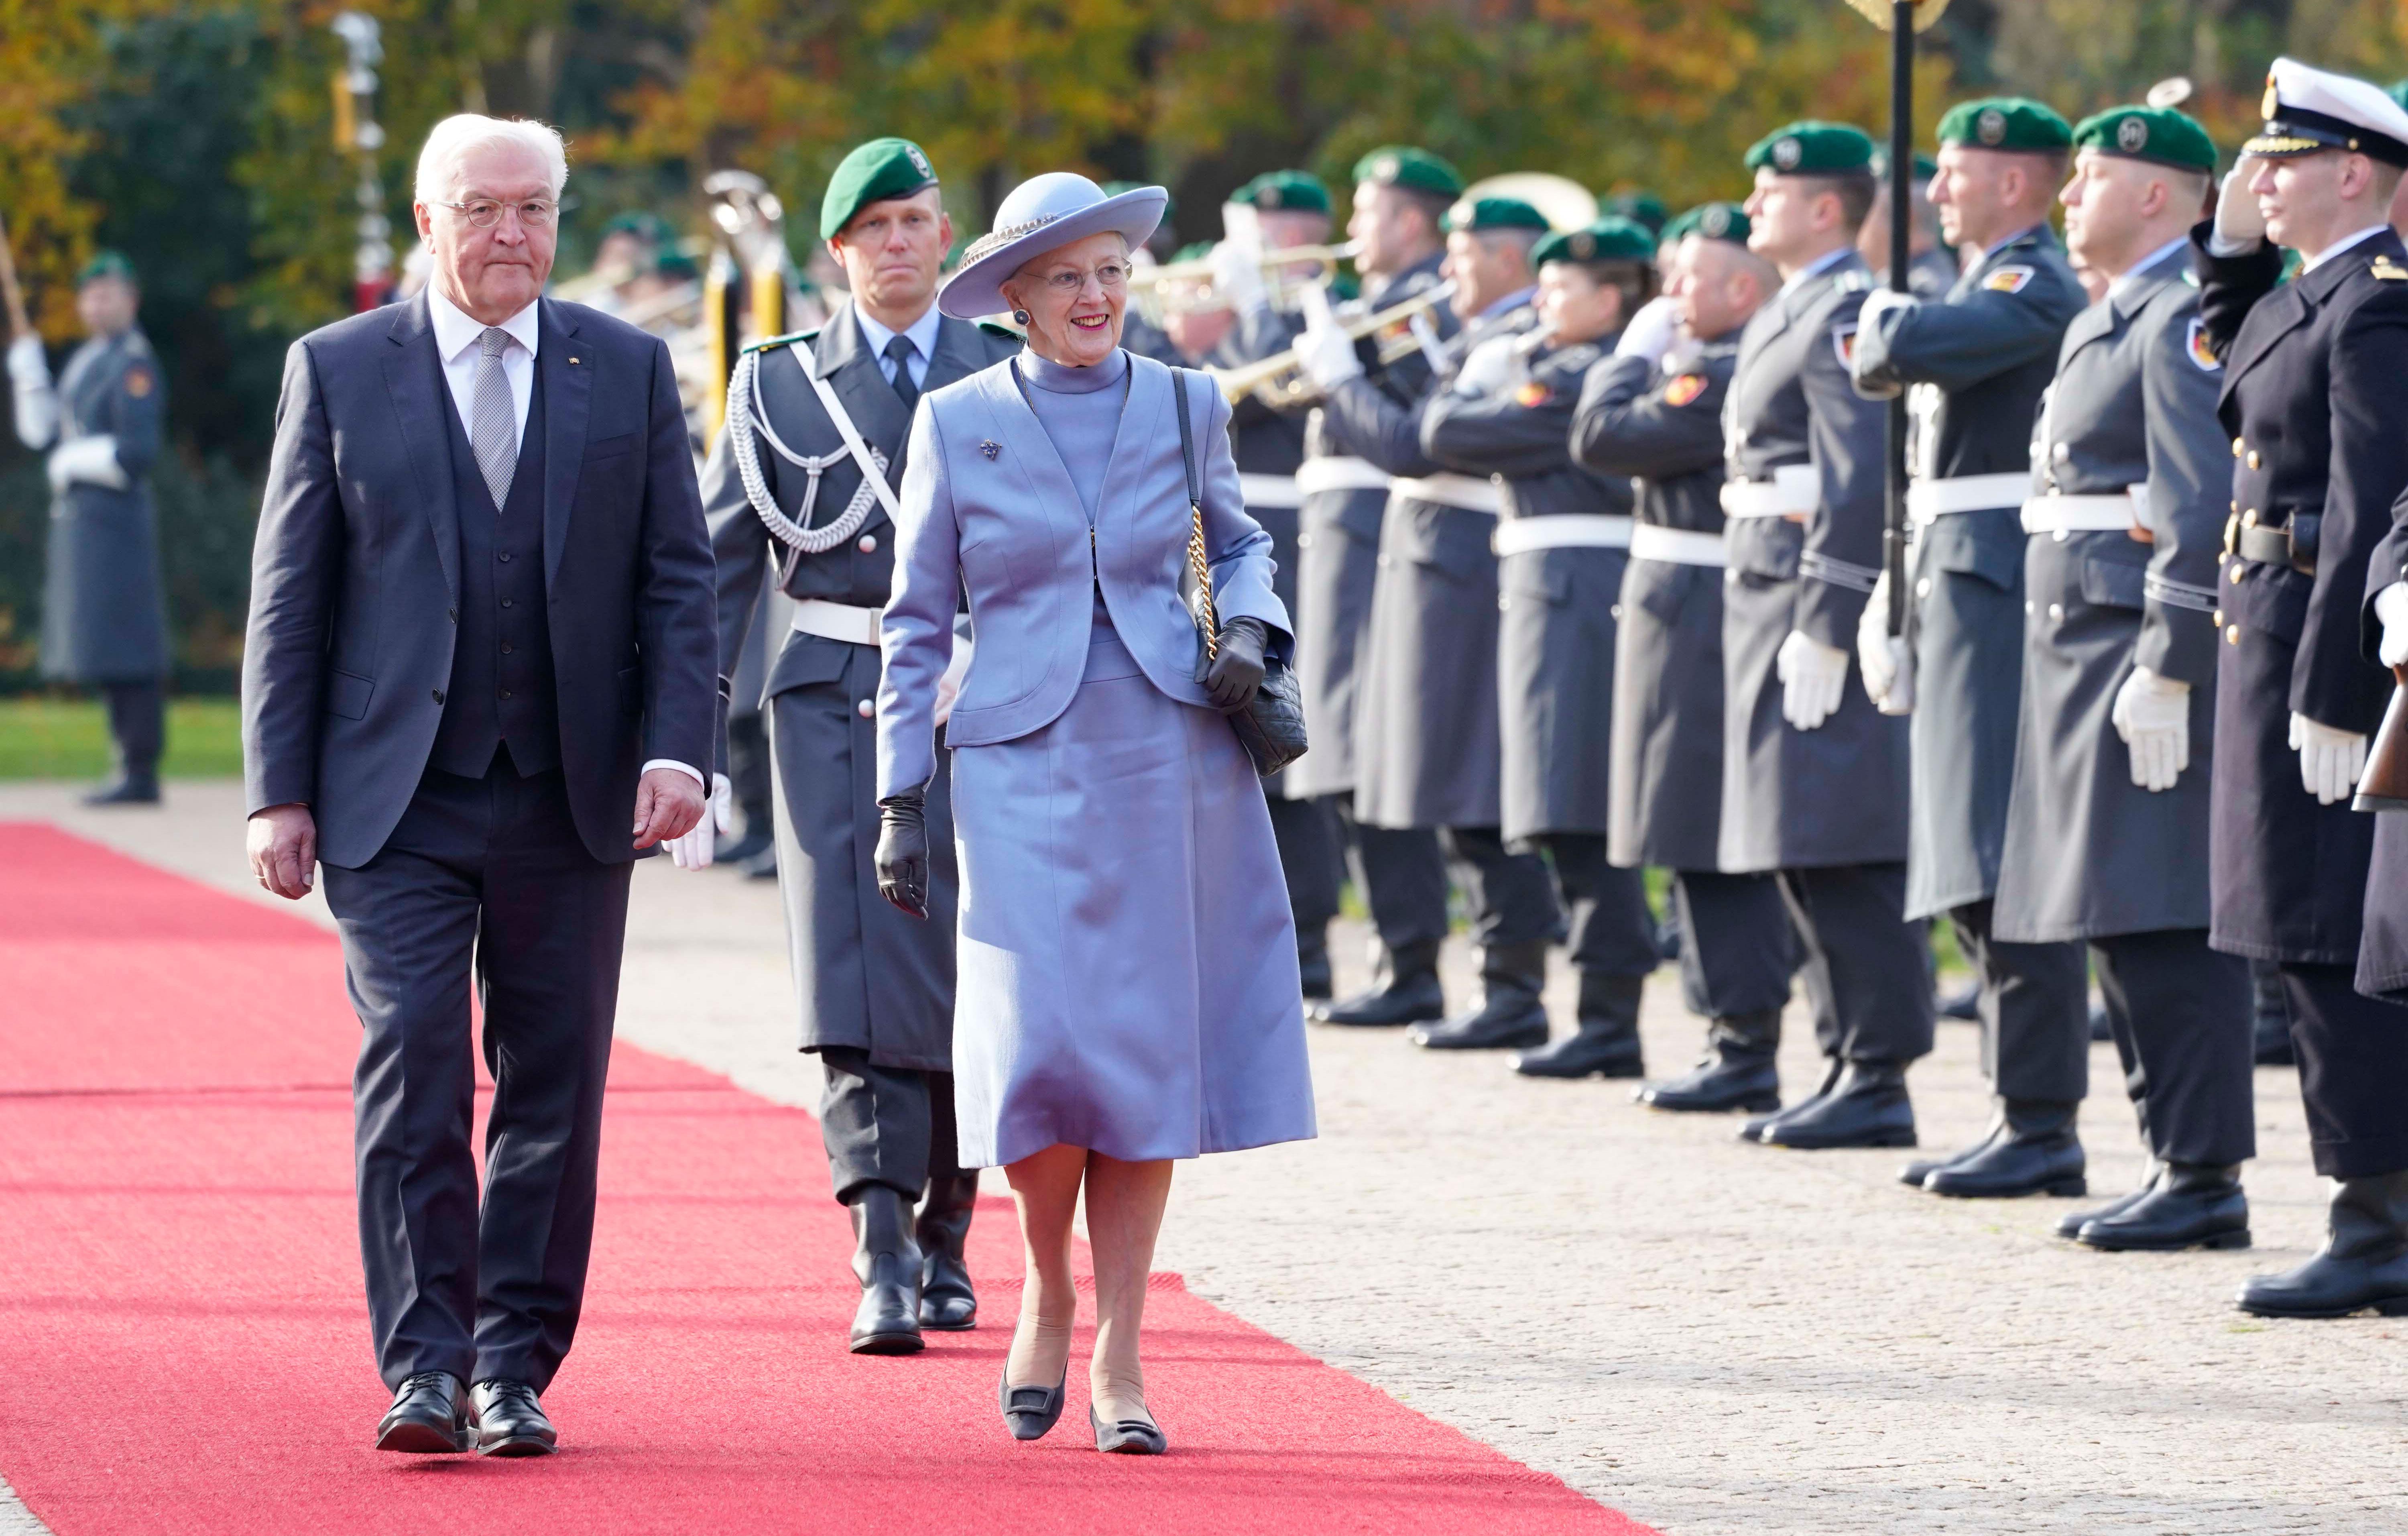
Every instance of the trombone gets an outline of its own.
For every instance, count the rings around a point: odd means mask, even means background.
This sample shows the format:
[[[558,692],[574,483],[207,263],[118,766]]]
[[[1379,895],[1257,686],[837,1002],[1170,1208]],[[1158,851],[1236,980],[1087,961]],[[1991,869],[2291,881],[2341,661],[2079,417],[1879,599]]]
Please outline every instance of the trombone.
[[[1206,367],[1230,404],[1253,395],[1276,409],[1298,409],[1318,396],[1317,387],[1302,372],[1296,349],[1292,349],[1237,368]],[[1427,323],[1422,318],[1452,296],[1455,284],[1446,280],[1389,308],[1340,322],[1340,329],[1352,339],[1377,337],[1378,359],[1383,366],[1393,363],[1421,348],[1416,323]]]

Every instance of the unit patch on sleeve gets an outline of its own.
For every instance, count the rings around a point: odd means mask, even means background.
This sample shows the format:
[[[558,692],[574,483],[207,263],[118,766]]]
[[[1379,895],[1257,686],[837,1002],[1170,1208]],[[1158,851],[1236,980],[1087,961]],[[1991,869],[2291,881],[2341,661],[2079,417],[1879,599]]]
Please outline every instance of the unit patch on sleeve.
[[[1668,382],[1663,393],[1667,405],[1677,408],[1687,406],[1698,398],[1706,390],[1709,380],[1702,374],[1687,373],[1676,377]]]
[[[137,365],[127,369],[123,376],[123,386],[127,394],[136,398],[146,397],[153,389],[153,380],[149,368]]]
[[[2222,370],[2223,363],[2214,353],[2203,328],[2203,320],[2194,317],[2188,323],[2186,349],[2190,360],[2203,371],[2216,372]]]
[[[1845,368],[1853,368],[1853,353],[1857,332],[1856,321],[1851,320],[1831,325],[1831,338],[1834,351],[1842,366]]]
[[[1533,380],[1524,382],[1515,390],[1514,398],[1516,404],[1526,409],[1533,409],[1545,405],[1553,396],[1553,390],[1543,382]]]
[[[1985,290],[2009,294],[2020,293],[2028,283],[2034,275],[2034,268],[2027,266],[2009,266],[2000,267],[1984,278],[1982,285]]]

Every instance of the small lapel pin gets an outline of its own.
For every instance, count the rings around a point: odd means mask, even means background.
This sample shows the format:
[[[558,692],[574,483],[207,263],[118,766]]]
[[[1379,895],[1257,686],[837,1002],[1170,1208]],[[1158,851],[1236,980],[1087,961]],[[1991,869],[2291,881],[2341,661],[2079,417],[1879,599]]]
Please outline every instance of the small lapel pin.
[[[572,355],[567,358],[567,361],[570,366],[575,366],[579,364],[580,360],[576,356]]]
[[[984,439],[979,446],[980,452],[991,461],[996,459],[1000,452],[1000,444],[991,439]]]

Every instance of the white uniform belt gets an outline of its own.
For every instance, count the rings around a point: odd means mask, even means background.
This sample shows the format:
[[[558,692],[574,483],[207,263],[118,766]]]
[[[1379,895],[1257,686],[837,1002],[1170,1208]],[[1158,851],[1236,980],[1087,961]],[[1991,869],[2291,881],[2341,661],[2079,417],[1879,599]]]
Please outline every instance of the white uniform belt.
[[[880,644],[881,610],[818,599],[798,599],[791,626],[794,630],[823,638],[874,647]]]
[[[1416,478],[1397,477],[1390,481],[1391,494],[1496,516],[1501,509],[1501,494],[1493,481],[1462,474],[1443,472],[1427,477]]]
[[[1632,530],[1628,551],[1633,558],[1698,566],[1723,567],[1727,564],[1727,549],[1724,535],[1667,527],[1656,524],[1639,524]]]
[[[1493,550],[1499,557],[1545,549],[1573,547],[1623,549],[1631,546],[1636,520],[1628,515],[1589,514],[1556,514],[1501,520],[1492,538]]]
[[[1310,457],[1302,463],[1294,478],[1299,494],[1308,495],[1325,491],[1387,490],[1391,477],[1367,461],[1350,456]]]
[[[1242,500],[1247,507],[1293,510],[1301,507],[1303,493],[1297,477],[1273,474],[1240,472],[1240,477]]]
[[[1975,475],[1936,480],[1919,480],[1909,485],[1907,502],[1909,513],[1915,523],[1928,525],[1941,516],[1980,510],[2020,507],[2030,492],[2030,474],[2025,472]]]
[[[1763,518],[1813,513],[1819,498],[1819,479],[1812,464],[1776,467],[1771,481],[1726,481],[1720,491],[1721,505],[1727,518]]]
[[[2021,525],[2028,534],[2086,531],[2126,531],[2139,524],[2144,502],[2145,486],[2136,486],[2118,494],[2055,495],[2024,500],[2021,510]]]

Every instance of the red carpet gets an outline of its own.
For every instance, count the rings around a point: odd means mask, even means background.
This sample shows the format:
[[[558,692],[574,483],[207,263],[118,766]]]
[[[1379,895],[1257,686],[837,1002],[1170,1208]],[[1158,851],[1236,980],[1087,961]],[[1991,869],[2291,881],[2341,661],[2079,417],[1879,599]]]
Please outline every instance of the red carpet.
[[[1158,1460],[1098,1457],[1085,1432],[1082,1369],[1057,1430],[1033,1446],[1010,1442],[995,1409],[995,1382],[1016,1302],[1017,1251],[1007,1200],[983,1202],[972,1256],[989,1325],[903,1360],[852,1357],[841,1345],[853,1303],[847,1224],[831,1200],[814,1124],[698,1069],[622,1046],[613,1068],[596,1252],[579,1346],[547,1399],[569,1449],[544,1462],[396,1457],[366,1448],[384,1399],[368,1353],[351,1200],[348,1077],[356,1038],[333,938],[294,917],[172,877],[43,825],[0,825],[0,1474],[58,1535],[475,1531],[523,1536],[666,1531],[1089,1532],[1644,1532],[1644,1529],[1158,1279],[1149,1315],[1150,1377],[1175,1454]]]

